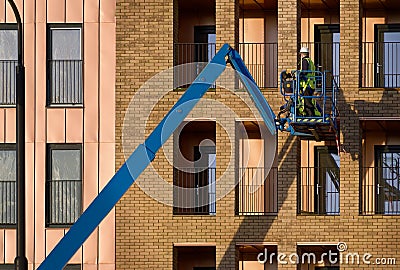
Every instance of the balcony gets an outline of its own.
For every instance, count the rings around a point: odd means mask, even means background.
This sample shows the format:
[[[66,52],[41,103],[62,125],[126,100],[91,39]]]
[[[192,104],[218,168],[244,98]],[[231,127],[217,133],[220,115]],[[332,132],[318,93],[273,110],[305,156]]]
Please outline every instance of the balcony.
[[[173,213],[176,215],[216,215],[216,168],[204,167],[199,167],[191,168],[174,168],[173,174],[174,180],[174,206]]]
[[[400,42],[362,42],[362,53],[361,60],[362,64],[361,69],[361,87],[366,88],[396,88],[400,87]]]
[[[276,88],[278,84],[278,50],[277,43],[239,43],[238,51],[247,67],[252,75],[255,81],[260,88]]]
[[[239,43],[238,50],[243,60],[256,82],[260,88],[276,88],[278,85],[278,48],[277,43]],[[196,64],[187,66],[174,70],[174,85],[179,88],[184,88],[188,87],[216,53],[217,48],[215,43],[174,43],[174,60],[175,66],[195,62]],[[324,43],[320,42],[313,43],[302,43],[301,46],[307,46],[310,50],[310,56],[314,61],[316,68],[322,71],[330,71],[333,75],[337,83],[339,83],[339,42]]]
[[[82,88],[83,90],[82,69],[82,60],[49,60],[48,64],[49,66],[49,72],[48,76],[49,84],[49,90],[48,103],[51,105],[63,105],[82,104],[83,99]]]
[[[215,56],[216,52],[216,43],[174,43],[174,66],[195,63],[191,65],[186,65],[182,67],[174,69],[174,88],[187,88],[194,80],[197,76],[204,68],[209,61]]]
[[[263,167],[248,167],[244,168],[239,168],[238,171],[239,181],[236,187],[236,214],[241,215],[261,215],[276,214],[278,211],[277,200],[278,184],[277,186],[278,170],[276,167],[272,168],[269,172]]]
[[[368,215],[380,214],[385,215],[400,215],[400,166],[392,166],[390,167],[386,166],[384,167],[365,167],[362,169],[361,180],[361,197],[360,201],[361,205],[361,214]]]
[[[329,215],[339,215],[340,211],[340,199],[339,195],[340,187],[340,171],[338,167],[302,167],[300,171],[300,179],[298,192],[299,202],[299,213],[302,214]]]
[[[278,75],[277,66],[277,43],[240,43],[238,50],[247,67],[253,76],[256,82],[260,88],[276,88]],[[174,85],[181,88],[186,88],[196,77],[210,60],[215,56],[217,48],[215,43],[174,43],[174,56],[175,66],[194,62],[197,64],[184,66],[183,68],[174,69]]]
[[[16,103],[16,67],[18,63],[16,60],[0,60],[0,87],[1,91],[0,96],[0,106],[15,105]]]

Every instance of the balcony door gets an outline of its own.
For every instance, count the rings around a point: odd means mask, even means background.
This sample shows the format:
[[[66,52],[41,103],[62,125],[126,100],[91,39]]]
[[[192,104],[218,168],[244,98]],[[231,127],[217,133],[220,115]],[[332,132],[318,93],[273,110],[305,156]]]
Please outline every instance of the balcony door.
[[[195,176],[194,178],[196,191],[195,196],[195,204],[197,208],[196,212],[203,213],[216,214],[216,207],[215,203],[216,195],[216,150],[215,146],[194,146],[194,156]]]
[[[215,56],[216,52],[216,30],[215,26],[194,26],[194,37],[195,47],[194,62],[198,63],[196,69],[196,77],[200,73],[205,66],[205,62],[206,63],[210,62],[213,57]]]
[[[327,71],[331,72],[337,83],[339,83],[339,70],[340,56],[339,52],[340,50],[339,46],[340,38],[340,30],[338,24],[326,24],[322,25],[315,25],[315,34],[314,38],[315,42],[315,63],[319,70],[323,71]],[[329,83],[329,80],[326,81]]]
[[[315,147],[316,159],[315,175],[316,175],[314,184],[315,190],[315,213],[320,214],[325,214],[332,215],[339,214],[339,205],[340,203],[339,198],[340,178],[339,174],[340,162],[336,147],[319,146]]]
[[[194,29],[194,42],[196,43],[195,54],[195,62],[208,62],[214,57],[215,53],[216,34],[216,30],[215,26],[195,26]]]
[[[376,198],[376,214],[393,214],[397,215],[400,214],[400,146],[375,146],[375,156],[376,168],[375,172]]]
[[[375,45],[376,43],[375,52],[375,87],[400,87],[400,24],[388,24],[386,25],[375,25]]]

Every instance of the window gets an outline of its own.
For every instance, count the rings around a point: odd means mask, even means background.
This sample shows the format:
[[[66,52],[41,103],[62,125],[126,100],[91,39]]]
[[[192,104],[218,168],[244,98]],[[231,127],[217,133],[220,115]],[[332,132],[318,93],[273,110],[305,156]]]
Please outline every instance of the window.
[[[277,213],[277,167],[270,168],[266,163],[269,155],[271,157],[271,149],[269,149],[262,131],[265,127],[258,125],[256,121],[245,121],[236,123],[236,133],[237,163],[237,171],[238,183],[236,186],[236,214],[241,215],[259,215]]]
[[[183,123],[174,135],[174,214],[191,214],[216,215],[216,153],[215,140],[216,126],[214,121],[194,121]]]
[[[174,69],[174,87],[181,88],[187,88],[200,73],[206,65],[216,55],[216,35],[215,33],[216,29],[214,25],[208,26],[194,26],[192,31],[194,34],[194,43],[174,43],[174,53],[175,65],[187,64],[192,63],[192,65],[187,65],[175,68]],[[215,89],[215,83],[210,87]]]
[[[371,120],[361,121],[362,139],[362,152],[360,182],[360,213],[366,215],[382,214],[385,215],[400,215],[400,150],[398,129],[400,129],[400,121],[394,120],[382,120]]]
[[[195,51],[194,62],[209,62],[215,56],[216,30],[216,26],[194,26],[194,33]]]
[[[375,87],[400,87],[400,24],[389,24],[385,25],[375,25],[375,41],[376,45],[375,52]]]
[[[59,25],[50,25],[48,29],[48,105],[65,105],[82,104],[83,97],[82,90],[82,58],[81,25]]]
[[[18,54],[17,27],[15,24],[0,24],[0,87],[0,105],[14,105],[16,102],[16,70]]]
[[[49,144],[47,151],[47,170],[46,193],[46,210],[47,226],[70,225],[74,223],[81,213],[82,207],[82,178],[81,145],[67,144]]]
[[[307,147],[301,146],[307,151],[302,151],[302,164],[299,181],[299,213],[304,214],[337,215],[340,213],[340,159],[335,146],[313,146],[314,143],[306,142],[302,142],[309,145]],[[314,155],[314,161],[310,162],[310,156]]]
[[[14,144],[2,144],[0,147],[0,198],[1,202],[0,213],[0,225],[4,226],[16,224],[16,149]]]
[[[375,172],[376,208],[376,213],[381,214],[393,214],[400,215],[400,145],[392,146],[375,146],[375,160],[376,168]]]
[[[321,25],[315,25],[315,45],[315,63],[319,70],[324,71],[329,71],[332,75],[338,85],[339,83],[339,73],[340,55],[339,57],[340,49],[340,33],[338,24],[325,24]],[[326,84],[330,84],[330,80],[327,80]],[[331,84],[326,86],[331,87]]]
[[[323,214],[339,214],[339,201],[340,179],[340,159],[336,147],[316,147],[315,149],[317,165],[315,169],[315,207],[316,213]]]

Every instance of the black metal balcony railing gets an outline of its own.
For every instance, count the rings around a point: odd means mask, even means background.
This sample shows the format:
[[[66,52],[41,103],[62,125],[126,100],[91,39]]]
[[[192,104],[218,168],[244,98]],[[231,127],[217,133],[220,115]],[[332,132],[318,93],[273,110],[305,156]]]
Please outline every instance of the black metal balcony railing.
[[[300,171],[299,186],[299,204],[298,208],[300,213],[308,214],[329,215],[338,215],[340,212],[340,185],[339,181],[340,177],[340,170],[336,167],[332,168],[322,167],[302,167]]]
[[[47,221],[48,225],[69,225],[74,223],[77,219],[81,213],[82,207],[82,180],[53,180],[51,181],[47,181]]]
[[[4,181],[0,180],[0,203],[1,201],[0,208],[0,225],[15,225],[16,223],[16,181]]]
[[[393,215],[400,215],[400,171],[398,167],[366,167],[362,169],[361,178],[361,193],[360,206],[361,214],[370,215],[376,214]]]
[[[239,180],[236,189],[236,213],[239,215],[255,215],[276,214],[278,211],[277,197],[278,188],[277,179],[278,181],[277,167],[271,168],[269,172],[263,167],[248,167],[244,168],[239,168],[238,172]]]
[[[240,43],[238,50],[246,65],[253,76],[257,84],[262,88],[273,87],[277,87],[277,80],[278,76],[277,71],[277,43]],[[178,87],[187,87],[202,70],[205,66],[205,63],[209,62],[216,53],[216,43],[174,43],[174,55],[175,65],[178,65],[196,62],[196,65],[188,66],[183,69],[178,69],[174,70],[174,85]]]
[[[202,168],[198,167],[196,168],[174,168],[174,193],[173,195],[174,205],[173,214],[191,214],[212,215],[216,215],[216,169],[207,167]]]
[[[242,58],[245,64],[252,75],[255,81],[260,88],[276,88],[278,84],[278,47],[277,43],[239,43],[238,51]]]
[[[362,66],[361,75],[361,87],[367,88],[376,87],[395,88],[400,87],[400,42],[362,42],[362,55],[361,62]]]
[[[174,84],[175,88],[185,88],[189,86],[203,69],[208,62],[215,56],[216,52],[216,43],[174,43],[174,66],[186,64],[196,63],[192,65],[188,65],[183,68],[174,68]]]
[[[83,82],[82,77],[82,60],[49,60],[49,104],[82,104],[83,95],[82,94]]]
[[[278,85],[278,43],[239,43],[238,50],[247,67],[260,88],[276,88]],[[178,65],[195,62],[202,62],[187,67],[174,70],[174,83],[175,87],[187,87],[201,71],[205,67],[205,63],[209,62],[215,54],[217,49],[215,43],[174,43],[174,65]],[[337,84],[339,81],[339,42],[326,43],[316,42],[314,43],[302,43],[301,46],[307,46],[310,50],[310,56],[314,61],[318,69],[322,71],[329,71],[334,75]]]
[[[0,105],[15,105],[16,103],[16,67],[18,63],[17,60],[0,60],[0,91],[1,89],[0,98]]]

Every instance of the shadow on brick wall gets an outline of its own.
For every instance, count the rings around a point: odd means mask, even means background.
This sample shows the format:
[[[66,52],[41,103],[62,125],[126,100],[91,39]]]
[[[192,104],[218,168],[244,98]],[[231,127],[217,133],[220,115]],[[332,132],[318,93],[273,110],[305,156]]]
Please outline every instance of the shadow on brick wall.
[[[278,219],[277,215],[248,215],[243,217],[239,227],[235,233],[224,254],[217,269],[221,270],[234,269],[239,269],[238,253],[237,248],[237,243],[272,242],[279,242],[280,235],[275,235],[268,237],[267,236],[274,222]],[[278,206],[277,213],[279,213],[283,204],[288,197],[289,188],[296,179],[296,172],[292,170],[297,154],[296,147],[299,146],[295,142],[297,139],[293,136],[289,136],[277,156],[279,161],[278,178]],[[233,268],[232,262],[236,262]],[[291,153],[288,156],[287,153]]]
[[[398,90],[391,88],[387,88],[382,90],[376,89],[365,91],[360,91],[358,96],[346,99],[342,89],[340,89],[339,100],[339,108],[341,136],[341,151],[350,154],[353,161],[360,159],[360,144],[361,142],[360,117],[373,117],[380,118],[383,120],[388,117],[399,117],[400,113],[400,94]]]

